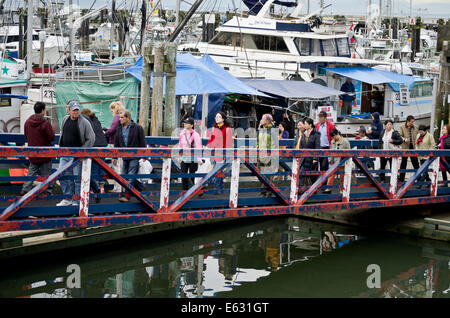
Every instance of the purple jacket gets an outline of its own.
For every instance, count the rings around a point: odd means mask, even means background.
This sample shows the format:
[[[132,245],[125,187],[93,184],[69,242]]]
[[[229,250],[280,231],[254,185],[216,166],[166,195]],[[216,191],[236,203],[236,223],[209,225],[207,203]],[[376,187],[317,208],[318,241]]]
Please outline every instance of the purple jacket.
[[[105,134],[108,139],[108,143],[110,144],[114,144],[115,136],[118,126],[119,128],[120,122],[120,115],[118,114],[116,114],[113,119],[112,123],[110,127],[105,133]]]

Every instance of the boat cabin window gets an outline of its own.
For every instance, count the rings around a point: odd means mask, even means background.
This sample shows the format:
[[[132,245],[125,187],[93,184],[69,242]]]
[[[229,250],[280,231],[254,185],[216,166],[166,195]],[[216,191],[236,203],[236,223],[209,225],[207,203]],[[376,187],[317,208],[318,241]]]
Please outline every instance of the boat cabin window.
[[[0,107],[7,107],[12,105],[11,102],[11,98],[4,97],[0,97]],[[0,94],[11,94],[11,89],[10,87],[8,88],[1,88],[0,90]]]
[[[430,82],[424,82],[420,83],[415,83],[410,93],[410,97],[413,98],[429,96],[432,96],[432,85],[434,85]]]
[[[219,32],[210,42],[210,44],[222,45],[231,46],[233,45],[233,34],[231,33],[223,32]]]
[[[350,51],[349,47],[348,40],[347,38],[340,38],[336,39],[337,46],[339,54],[339,56],[350,56]]]
[[[323,55],[324,56],[337,56],[337,49],[335,39],[330,39],[328,40],[321,40]]]
[[[283,52],[289,52],[289,51],[283,38],[281,37],[270,36],[258,35],[252,35],[252,37],[257,49],[262,50],[272,51]]]
[[[296,37],[295,42],[297,45],[301,55],[311,55],[311,54],[313,51],[313,41],[312,39],[304,38],[297,38]]]

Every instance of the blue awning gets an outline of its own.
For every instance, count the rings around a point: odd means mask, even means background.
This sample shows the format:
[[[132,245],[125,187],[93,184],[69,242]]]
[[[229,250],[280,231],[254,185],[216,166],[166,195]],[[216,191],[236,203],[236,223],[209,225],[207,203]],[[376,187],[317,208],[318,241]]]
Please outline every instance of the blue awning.
[[[341,68],[323,68],[326,70],[337,74],[346,77],[370,84],[374,84],[395,83],[404,85],[409,86],[414,82],[414,77],[406,75],[371,68],[363,67],[343,67]]]
[[[344,92],[318,84],[310,82],[287,80],[276,80],[254,79],[242,79],[243,82],[254,88],[266,93],[287,98],[311,98],[320,99],[343,94]]]
[[[176,96],[191,95],[200,95],[204,93],[215,94],[221,94],[234,93],[250,95],[268,96],[243,83],[226,71],[208,56],[203,57],[201,60],[195,58],[189,53],[184,54],[177,54],[176,71],[177,71],[176,80]],[[138,80],[142,82],[142,58],[140,58],[133,67],[124,69],[130,74]],[[150,85],[153,86],[153,77]],[[165,80],[164,82],[164,91],[165,89]]]

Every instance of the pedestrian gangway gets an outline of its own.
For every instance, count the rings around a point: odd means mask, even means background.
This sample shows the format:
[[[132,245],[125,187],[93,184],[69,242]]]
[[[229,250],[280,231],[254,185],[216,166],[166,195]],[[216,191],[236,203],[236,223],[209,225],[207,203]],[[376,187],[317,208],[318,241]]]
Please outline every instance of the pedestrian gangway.
[[[441,159],[450,156],[450,150],[432,150],[428,151],[363,149],[341,150],[303,150],[286,149],[256,150],[254,140],[249,139],[232,149],[211,151],[207,148],[200,150],[181,150],[175,147],[178,141],[169,137],[147,137],[148,148],[73,148],[51,147],[24,147],[25,139],[22,135],[0,134],[0,172],[8,168],[27,167],[29,157],[53,157],[53,173],[48,177],[11,176],[4,173],[0,176],[0,232],[21,230],[64,229],[186,221],[280,215],[300,215],[306,212],[334,211],[443,203],[450,202],[450,190],[446,181],[439,181],[439,163],[443,162],[449,172],[450,166]],[[111,158],[147,158],[157,168],[150,174],[125,175],[116,173],[110,166]],[[179,168],[179,159],[187,156],[208,160],[213,159],[216,163],[208,173],[182,174]],[[63,180],[77,180],[81,180],[81,194],[70,197],[55,192],[51,195],[43,194],[49,186]],[[305,171],[302,166],[303,160],[310,157],[318,159],[322,157],[339,158],[327,171]],[[123,192],[90,193],[90,181],[103,179],[114,180],[124,188]],[[425,163],[417,170],[400,170],[399,158],[404,157],[426,157]],[[391,170],[376,170],[368,162],[378,157],[393,158]],[[257,160],[265,156],[270,158],[278,165],[270,172],[262,172]],[[20,196],[21,182],[33,179],[39,183],[29,192]],[[152,183],[146,185],[142,191],[138,191],[130,182],[135,179],[151,179]],[[181,187],[180,178],[199,178],[186,192]],[[62,199],[80,199],[80,206],[55,206]],[[211,186],[214,178],[224,178],[225,184],[223,193]],[[91,175],[90,170],[93,163],[100,165],[106,172],[101,175]],[[81,176],[69,175],[68,170],[76,164],[82,164]],[[378,177],[379,172],[390,173],[390,183],[381,183]],[[62,157],[73,157],[73,161],[59,168],[57,160]],[[372,141],[352,141],[351,146],[372,146]],[[399,172],[407,172],[410,178],[405,182],[397,182]],[[342,185],[335,180],[334,185],[327,185],[328,177],[343,177]],[[428,173],[432,181],[419,181],[423,173]],[[290,147],[293,140],[280,141],[280,146]],[[130,198],[128,202],[122,203],[117,200],[123,197]],[[263,191],[268,192],[267,196],[260,196]],[[94,203],[95,199],[101,199],[100,203]],[[329,189],[332,193],[322,193]],[[313,179],[310,184],[304,182]]]

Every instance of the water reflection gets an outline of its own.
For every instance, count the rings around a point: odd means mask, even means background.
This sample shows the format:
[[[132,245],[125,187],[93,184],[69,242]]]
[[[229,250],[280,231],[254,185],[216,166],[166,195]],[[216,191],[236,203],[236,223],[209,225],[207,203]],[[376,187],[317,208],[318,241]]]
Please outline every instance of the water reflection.
[[[180,236],[156,242],[144,242],[138,245],[123,247],[119,250],[107,250],[69,260],[80,267],[79,287],[68,288],[69,275],[66,263],[43,264],[27,271],[8,269],[11,274],[0,279],[0,297],[46,297],[65,298],[76,297],[97,298],[158,297],[181,298],[222,297],[450,297],[450,249],[444,245],[434,245],[428,241],[409,240],[397,237],[387,237],[383,235],[356,235],[354,229],[291,218],[279,218],[247,225],[236,223],[229,225]],[[368,275],[366,269],[369,264],[378,264],[381,269],[381,288],[369,289],[366,283]]]

